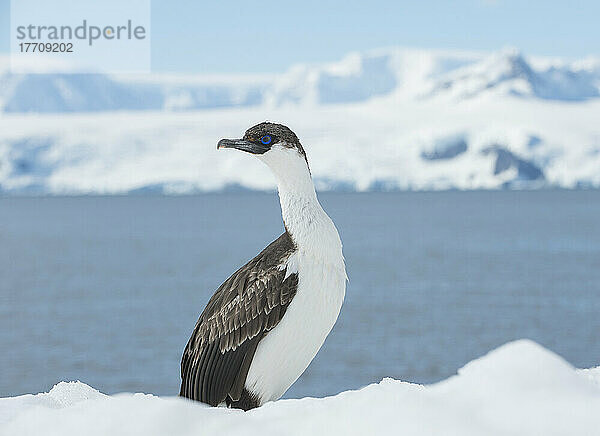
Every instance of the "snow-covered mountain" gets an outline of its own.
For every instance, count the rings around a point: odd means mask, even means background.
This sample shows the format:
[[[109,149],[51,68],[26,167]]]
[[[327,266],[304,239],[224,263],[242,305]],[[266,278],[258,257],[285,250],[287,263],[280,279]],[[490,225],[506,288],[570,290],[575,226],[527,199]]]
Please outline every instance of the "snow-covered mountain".
[[[222,107],[237,107],[262,104],[266,87],[264,81],[258,80],[248,83],[197,82],[191,78],[180,78],[174,83],[168,80],[156,82],[146,79],[139,82],[116,78],[103,74],[28,74],[16,75],[5,72],[0,78],[0,110],[6,113],[56,113],[77,112],[157,110],[188,110],[211,109]]]
[[[465,98],[472,97],[485,92],[494,91],[504,94],[511,94],[517,96],[552,100],[577,101],[600,97],[600,64],[591,60],[587,62],[579,62],[571,64],[561,63],[536,68],[525,59],[517,50],[507,50],[502,52],[493,54],[475,63],[449,72],[435,79],[429,95],[447,92],[453,93],[457,97]]]
[[[46,113],[124,110],[192,110],[228,107],[258,106],[266,103],[272,106],[287,104],[334,104],[366,101],[374,97],[392,95],[402,98],[418,96],[429,98],[448,93],[460,98],[467,98],[491,91],[525,97],[555,100],[578,101],[600,97],[600,58],[574,62],[528,60],[517,51],[512,49],[490,54],[393,49],[363,53],[353,53],[338,62],[320,65],[297,65],[281,76],[250,77],[232,76],[228,78],[163,75],[151,75],[144,77],[114,77],[103,74],[13,74],[9,72],[7,59],[0,60],[0,111],[12,113],[31,112]]]
[[[256,161],[240,153],[217,152],[214,146],[219,138],[241,135],[248,126],[266,119],[283,122],[296,131],[306,147],[317,186],[322,190],[473,189],[560,187],[600,187],[600,59],[573,61],[525,57],[514,50],[480,53],[390,49],[349,55],[336,63],[296,66],[282,75],[221,77],[162,75],[135,77],[94,74],[14,74],[0,67],[0,191],[7,193],[104,193],[141,191],[190,192],[236,188],[273,189],[273,177]]]

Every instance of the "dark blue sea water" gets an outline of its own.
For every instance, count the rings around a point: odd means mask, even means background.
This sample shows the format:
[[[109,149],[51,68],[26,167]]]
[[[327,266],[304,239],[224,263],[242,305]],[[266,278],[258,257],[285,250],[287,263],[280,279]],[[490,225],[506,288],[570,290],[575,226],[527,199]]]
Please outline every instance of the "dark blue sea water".
[[[557,352],[579,368],[600,365],[600,191],[502,192],[320,194],[321,201],[336,223],[343,240],[349,278],[346,300],[338,323],[310,368],[288,392],[286,397],[321,396],[365,385],[387,376],[414,382],[432,382],[448,377],[468,361],[509,340],[528,337]],[[57,381],[79,379],[107,393],[126,391],[173,395],[179,391],[179,358],[196,320],[213,291],[227,276],[281,233],[282,226],[276,194],[232,193],[183,197],[140,196],[61,198],[1,198],[0,208],[0,397],[49,390]]]

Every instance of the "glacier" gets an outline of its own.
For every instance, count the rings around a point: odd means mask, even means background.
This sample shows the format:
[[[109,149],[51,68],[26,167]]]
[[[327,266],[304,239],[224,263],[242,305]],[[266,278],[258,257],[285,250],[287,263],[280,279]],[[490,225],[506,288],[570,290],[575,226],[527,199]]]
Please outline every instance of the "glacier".
[[[276,187],[270,174],[259,163],[240,153],[216,152],[215,145],[219,138],[240,136],[250,125],[266,120],[286,123],[298,134],[307,150],[317,189],[359,191],[473,189],[599,188],[600,180],[600,59],[567,60],[527,56],[512,48],[490,53],[392,48],[350,54],[336,62],[313,65],[295,65],[282,74],[209,76],[205,75],[155,74],[140,76],[77,73],[11,74],[6,59],[0,59],[0,194],[114,194],[151,192],[179,194],[236,189],[272,190]]]
[[[523,339],[506,344],[467,364],[449,379],[426,386],[390,379],[386,379],[356,391],[347,391],[332,397],[279,400],[248,412],[221,408],[212,408],[177,397],[158,397],[150,394],[124,393],[108,396],[81,382],[60,382],[47,393],[0,399],[0,433],[8,435],[104,435],[139,434],[148,436],[169,434],[188,435],[217,434],[304,435],[308,434],[351,435],[378,434],[428,435],[433,434],[456,435],[542,435],[595,434],[600,424],[600,368],[577,370],[559,356],[532,341]]]

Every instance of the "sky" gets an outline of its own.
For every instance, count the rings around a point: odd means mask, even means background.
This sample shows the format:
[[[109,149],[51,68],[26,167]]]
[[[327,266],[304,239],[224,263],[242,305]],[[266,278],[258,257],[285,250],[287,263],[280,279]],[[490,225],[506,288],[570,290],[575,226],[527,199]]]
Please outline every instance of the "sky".
[[[300,2],[267,0],[258,2],[238,1],[152,0],[152,70],[161,72],[228,73],[280,73],[296,63],[313,63],[337,60],[348,52],[395,46],[422,48],[479,50],[497,50],[506,47],[515,47],[530,55],[543,55],[577,58],[600,54],[600,2],[596,0],[573,1],[503,0],[405,1],[380,0],[358,1],[304,0]],[[0,54],[9,51],[10,0],[0,0]],[[40,7],[52,7],[52,1],[40,0]]]

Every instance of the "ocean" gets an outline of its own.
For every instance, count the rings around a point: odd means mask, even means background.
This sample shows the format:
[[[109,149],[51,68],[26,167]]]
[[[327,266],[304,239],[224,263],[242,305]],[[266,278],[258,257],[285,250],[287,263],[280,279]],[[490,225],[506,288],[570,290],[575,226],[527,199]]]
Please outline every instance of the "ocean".
[[[411,382],[430,383],[449,377],[467,362],[508,341],[528,337],[559,354],[577,367],[592,367],[600,364],[600,191],[545,191],[350,193],[321,193],[319,199],[338,227],[343,242],[349,280],[340,318],[315,360],[286,394],[288,398],[331,395],[391,377]],[[60,380],[80,380],[108,394],[125,391],[170,395],[179,393],[179,359],[200,312],[216,288],[232,273],[284,231],[275,193],[236,192],[190,196],[0,197],[0,397],[47,391]]]

